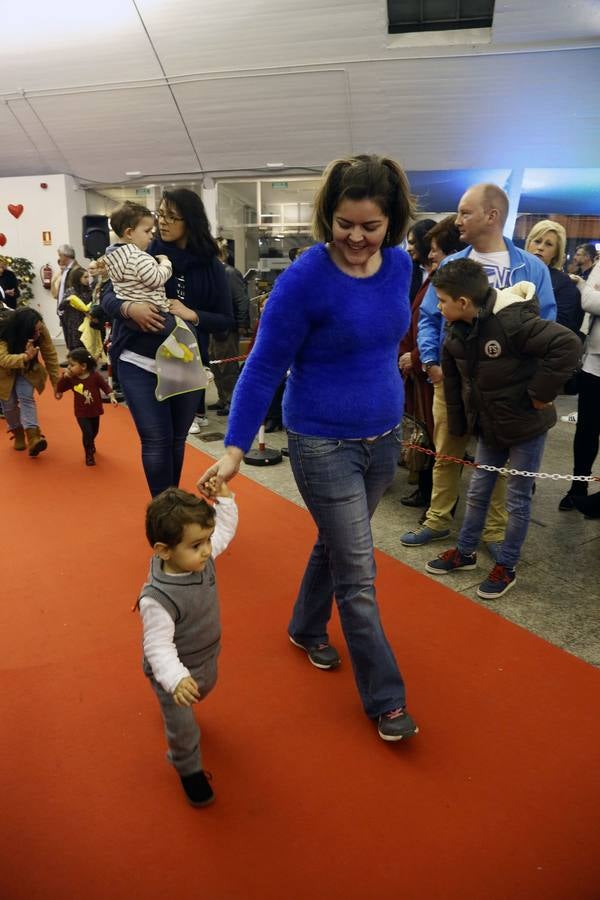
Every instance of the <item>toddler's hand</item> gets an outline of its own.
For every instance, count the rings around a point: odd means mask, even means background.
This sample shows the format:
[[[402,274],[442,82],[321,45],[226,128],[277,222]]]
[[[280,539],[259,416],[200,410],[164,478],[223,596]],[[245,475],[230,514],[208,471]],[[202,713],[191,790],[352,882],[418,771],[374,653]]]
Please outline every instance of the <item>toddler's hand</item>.
[[[55,397],[57,400],[61,400],[63,395],[63,394],[57,391],[55,391]]]
[[[187,676],[180,681],[173,692],[172,696],[176,705],[189,707],[195,702],[200,701],[201,695],[197,683],[191,676]]]
[[[154,258],[160,263],[170,262],[169,257],[164,254],[159,254]]]
[[[120,405],[119,404],[114,393],[112,393],[108,396],[110,396],[110,401],[111,405],[116,406]]]

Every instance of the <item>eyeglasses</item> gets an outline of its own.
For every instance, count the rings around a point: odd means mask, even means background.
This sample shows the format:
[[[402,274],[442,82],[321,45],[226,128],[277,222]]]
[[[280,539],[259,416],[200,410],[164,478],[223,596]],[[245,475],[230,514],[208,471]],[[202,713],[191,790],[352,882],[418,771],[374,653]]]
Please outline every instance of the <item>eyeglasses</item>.
[[[170,215],[167,215],[160,211],[156,215],[157,219],[167,224],[172,224],[179,221],[184,221],[183,217],[179,217]]]

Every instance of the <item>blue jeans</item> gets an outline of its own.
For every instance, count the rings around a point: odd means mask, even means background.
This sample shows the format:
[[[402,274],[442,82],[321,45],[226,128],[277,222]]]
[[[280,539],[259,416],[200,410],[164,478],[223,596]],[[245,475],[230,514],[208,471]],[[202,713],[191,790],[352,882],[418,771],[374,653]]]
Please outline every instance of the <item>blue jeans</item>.
[[[15,377],[13,388],[8,399],[0,401],[7,423],[8,430],[12,431],[19,427],[28,428],[38,426],[38,422],[33,385],[18,373]]]
[[[292,614],[288,632],[299,643],[308,647],[327,641],[327,626],[331,615],[334,594],[351,658],[356,682],[365,711],[370,718],[405,705],[405,690],[403,680],[381,624],[374,587],[375,573],[374,549],[370,521],[380,499],[393,480],[397,469],[401,435],[397,428],[391,433],[374,441],[325,439],[289,433],[288,440],[291,467],[299,490],[318,528],[318,537],[308,562]]]
[[[512,570],[516,566],[527,533],[530,516],[531,501],[534,479],[518,475],[507,476],[506,506],[508,514],[508,521],[502,547],[496,561]],[[461,553],[468,554],[475,552],[480,540],[490,499],[498,474],[476,468],[472,476],[466,500],[466,512],[457,545]],[[539,471],[547,433],[505,449],[491,448],[479,440],[476,451],[476,463],[503,467],[510,457],[510,467],[522,471]]]
[[[185,443],[198,403],[198,390],[159,401],[155,397],[157,379],[156,375],[130,363],[120,361],[118,365],[118,378],[141,441],[142,461],[148,486],[153,497],[169,487],[178,486],[184,459]]]

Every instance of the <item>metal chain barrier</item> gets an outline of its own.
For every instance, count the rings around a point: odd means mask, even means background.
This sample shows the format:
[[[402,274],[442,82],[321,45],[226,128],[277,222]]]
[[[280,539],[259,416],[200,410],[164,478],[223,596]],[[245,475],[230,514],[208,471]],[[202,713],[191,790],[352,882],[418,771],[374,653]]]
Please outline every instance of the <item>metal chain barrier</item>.
[[[600,482],[600,476],[595,476],[591,475],[587,476],[566,475],[554,473],[533,472],[518,470],[513,468],[499,467],[492,466],[437,453],[429,449],[424,448],[418,445],[403,441],[402,444],[405,448],[415,450],[437,459],[453,462],[462,466],[508,475],[515,475],[543,479],[584,482],[591,483]]]

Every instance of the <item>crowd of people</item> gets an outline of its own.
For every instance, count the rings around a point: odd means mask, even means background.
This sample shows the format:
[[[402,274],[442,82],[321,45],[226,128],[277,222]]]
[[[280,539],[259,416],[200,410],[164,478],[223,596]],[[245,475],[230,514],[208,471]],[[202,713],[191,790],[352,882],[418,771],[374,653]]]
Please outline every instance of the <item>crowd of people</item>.
[[[284,383],[282,411],[292,473],[318,532],[294,602],[287,630],[288,639],[319,670],[337,669],[343,654],[329,642],[328,624],[336,604],[362,708],[383,741],[403,741],[419,733],[418,723],[408,708],[404,679],[378,613],[371,517],[397,474],[405,409],[422,428],[436,463],[415,465],[415,488],[401,502],[420,511],[421,521],[399,539],[406,550],[448,538],[458,502],[462,461],[476,436],[475,462],[492,468],[473,471],[457,543],[428,562],[425,571],[438,576],[476,567],[479,541],[483,539],[495,563],[477,590],[480,598],[495,601],[516,585],[518,561],[528,528],[534,479],[528,475],[497,476],[508,459],[519,472],[539,472],[547,433],[556,421],[555,398],[567,383],[578,397],[573,475],[590,476],[598,453],[600,430],[600,265],[589,243],[576,250],[577,272],[564,273],[566,234],[561,224],[547,219],[534,225],[522,250],[504,235],[509,198],[496,184],[475,184],[461,197],[455,216],[419,220],[406,175],[392,158],[363,155],[335,161],[326,169],[314,203],[314,240],[277,280],[265,306],[251,354],[239,369],[239,336],[249,334],[248,293],[225,242],[213,238],[201,199],[189,189],[165,190],[156,217],[141,205],[126,202],[110,218],[117,241],[85,271],[69,244],[59,247],[60,272],[52,287],[66,344],[65,373],[41,315],[29,307],[17,308],[18,291],[0,265],[3,309],[0,321],[0,400],[14,449],[36,457],[49,446],[38,421],[35,397],[50,379],[57,400],[71,390],[87,465],[94,465],[102,402],[125,398],[140,440],[142,466],[151,498],[145,528],[154,559],[137,604],[143,623],[144,669],[162,711],[169,754],[190,804],[201,807],[215,799],[201,759],[199,731],[190,708],[216,684],[220,634],[214,559],[234,537],[238,511],[229,485]],[[219,397],[213,408],[228,421],[224,453],[198,479],[200,498],[179,489],[186,437],[203,427],[209,361]],[[600,492],[587,496],[587,481],[574,481],[558,508],[600,518]],[[112,386],[101,373],[103,349],[96,336],[109,321]]]

